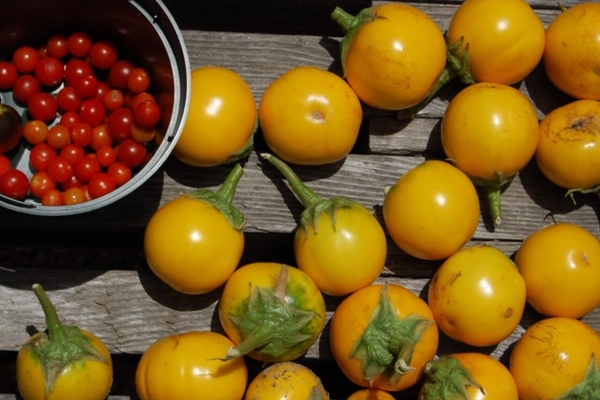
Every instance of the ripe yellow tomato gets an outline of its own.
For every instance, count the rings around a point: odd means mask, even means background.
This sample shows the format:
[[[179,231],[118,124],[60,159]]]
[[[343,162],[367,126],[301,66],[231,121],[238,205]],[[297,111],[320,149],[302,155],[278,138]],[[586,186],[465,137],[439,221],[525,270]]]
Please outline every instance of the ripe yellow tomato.
[[[600,75],[598,71],[600,64],[600,26],[597,22],[600,18],[600,3],[591,1],[579,3],[565,9],[550,23],[547,29],[543,61],[546,72],[552,83],[562,91],[576,99],[600,100]]]
[[[307,399],[316,400],[329,400],[329,395],[318,376],[308,367],[295,362],[287,361],[272,364],[258,373],[248,386],[244,399],[249,400],[303,400]]]
[[[342,60],[345,78],[361,100],[372,107],[387,110],[403,110],[418,104],[430,94],[444,71],[446,64],[446,45],[443,33],[438,25],[427,13],[412,5],[400,3],[391,3],[365,9],[354,18],[339,8],[334,9],[332,16],[346,32],[342,45]]]
[[[600,103],[593,100],[578,100],[559,107],[547,114],[539,124],[540,135],[535,155],[536,162],[543,174],[551,181],[561,187],[568,189],[592,189],[600,184],[600,148],[597,144],[597,138],[600,133]]]
[[[197,68],[191,72],[191,94],[189,110],[183,130],[173,150],[173,155],[184,163],[194,166],[209,167],[235,161],[246,156],[253,146],[253,137],[257,124],[257,106],[252,90],[244,79],[236,72],[226,68],[215,66],[206,66]]]
[[[507,367],[496,359],[484,353],[472,352],[461,352],[441,356],[429,363],[423,385],[419,395],[419,400],[437,400],[454,398],[468,400],[519,400],[515,381]]]
[[[144,254],[149,267],[158,277],[174,289],[184,294],[204,294],[221,287],[239,265],[245,245],[243,229],[245,218],[235,207],[232,202],[236,186],[243,173],[242,167],[237,163],[217,193],[206,190],[201,190],[180,196],[160,207],[149,220],[144,232]]]
[[[580,318],[594,310],[600,303],[600,242],[597,237],[582,227],[572,223],[558,223],[538,230],[526,238],[516,254],[515,262],[526,283],[527,301],[532,307],[545,316]]]
[[[57,378],[52,389],[46,392],[46,376],[40,360],[29,348],[24,348],[17,354],[16,368],[17,382],[20,393],[24,400],[79,400],[84,394],[86,399],[95,400],[104,400],[109,394],[113,381],[113,366],[110,352],[106,346],[99,338],[89,331],[81,330],[92,346],[104,357],[104,361],[100,360],[87,359],[84,361],[71,364],[62,371]],[[39,333],[32,337],[30,341],[36,340]]]
[[[422,163],[407,172],[390,188],[386,190],[383,206],[383,214],[386,227],[393,241],[405,252],[417,258],[428,260],[438,260],[446,258],[455,253],[469,241],[477,229],[480,217],[480,205],[477,192],[471,180],[460,170],[448,163],[440,160],[430,160]]]
[[[535,68],[542,58],[545,42],[545,29],[543,23],[526,0],[505,0],[500,2],[495,0],[466,0],[459,6],[450,23],[447,33],[447,37],[452,54],[460,58],[466,50],[468,54],[468,67],[472,80],[467,83],[480,82],[490,82],[511,85],[526,78]]]
[[[539,127],[537,113],[531,102],[522,92],[508,85],[480,82],[466,87],[451,100],[442,119],[441,138],[444,151],[450,160],[478,184],[486,188],[493,221],[496,226],[501,225],[501,188],[509,184],[513,177],[526,166],[533,157],[537,146],[539,135]]]
[[[474,346],[494,346],[510,336],[517,327],[522,317],[526,303],[526,288],[524,280],[512,260],[497,248],[487,245],[475,245],[461,250],[447,259],[434,274],[428,290],[428,301],[439,329],[452,339]]]
[[[350,86],[339,76],[331,72],[313,66],[298,66],[287,71],[270,84],[263,94],[259,108],[259,124],[265,142],[274,153],[286,162],[302,165],[319,165],[332,163],[344,159],[352,149],[358,137],[363,115],[360,101]]]
[[[327,199],[323,199],[305,184],[300,179],[290,167],[273,155],[264,153],[261,155],[277,168],[288,181],[290,186],[305,207],[294,237],[294,254],[298,268],[308,274],[322,292],[332,296],[344,296],[371,284],[377,279],[384,268],[387,255],[387,239],[383,228],[373,213],[364,206],[348,198],[340,196]]]
[[[530,326],[516,344],[511,352],[509,368],[516,382],[520,400],[588,399],[597,399],[600,356],[600,335],[591,326],[577,319],[560,317],[554,317],[541,320]],[[578,390],[578,396],[569,396],[569,391]]]
[[[324,328],[326,317],[325,301],[319,289],[308,275],[297,268],[274,262],[254,262],[238,268],[228,280],[221,295],[218,306],[219,320],[226,334],[237,346],[227,352],[227,357],[238,357],[246,354],[250,357],[263,362],[274,362],[291,361],[303,355],[315,342]]]
[[[135,383],[138,396],[143,400],[242,400],[248,379],[248,371],[244,358],[238,358],[225,361],[220,359],[233,344],[227,337],[219,333],[210,331],[190,331],[184,333],[165,337],[152,344],[143,354],[138,364],[135,376]]]
[[[335,310],[330,324],[330,343],[333,356],[343,373],[355,384],[363,387],[380,389],[388,391],[398,391],[412,387],[423,377],[426,364],[434,357],[438,349],[439,333],[427,303],[407,288],[392,283],[367,286],[346,297]]]
[[[346,400],[395,400],[394,396],[390,393],[386,391],[380,389],[370,388],[365,388],[354,391]]]

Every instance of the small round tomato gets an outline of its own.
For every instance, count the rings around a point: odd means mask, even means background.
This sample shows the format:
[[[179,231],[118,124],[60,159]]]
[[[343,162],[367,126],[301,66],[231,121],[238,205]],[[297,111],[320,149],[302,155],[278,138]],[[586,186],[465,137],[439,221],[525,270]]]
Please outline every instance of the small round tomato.
[[[450,53],[461,61],[467,55],[468,63],[464,67],[470,72],[466,83],[483,82],[499,83],[510,85],[522,80],[532,72],[542,59],[545,41],[545,29],[542,21],[526,0],[507,0],[500,2],[493,0],[466,0],[459,6],[450,23],[447,33]]]
[[[56,98],[52,94],[45,92],[35,92],[28,98],[27,105],[28,111],[32,118],[41,120],[45,122],[51,121],[56,117],[58,110],[58,104]]]
[[[70,143],[70,130],[65,126],[60,124],[56,124],[49,128],[48,133],[46,139],[46,143],[50,145],[53,148],[58,150],[63,148]]]
[[[350,16],[337,7],[331,16],[347,31],[342,43],[342,60],[345,78],[361,100],[373,107],[386,110],[403,110],[418,104],[431,93],[446,67],[446,44],[443,33],[438,25],[427,13],[412,5],[399,3],[391,3],[365,9],[355,17]]]
[[[44,192],[40,200],[41,204],[45,206],[58,206],[63,205],[63,193],[59,189],[55,188],[56,189],[50,189]]]
[[[39,82],[35,76],[28,74],[23,74],[16,79],[12,88],[13,90],[13,95],[16,100],[21,103],[26,104],[29,100],[32,95],[41,91],[41,86]]]
[[[102,171],[102,167],[96,158],[88,156],[85,156],[80,159],[74,164],[74,176],[81,181],[86,182],[90,181],[94,175],[98,174]]]
[[[89,62],[92,66],[101,70],[109,70],[112,66],[118,59],[118,51],[115,45],[108,41],[104,40],[100,40],[92,44],[89,55]]]
[[[442,119],[441,140],[446,155],[459,168],[476,182],[487,190],[493,222],[497,226],[501,224],[501,189],[510,183],[513,177],[527,165],[534,155],[539,137],[539,125],[536,111],[531,102],[522,92],[509,85],[480,82],[466,87],[451,100]]]
[[[594,2],[582,2],[564,9],[549,25],[546,32],[546,39],[543,58],[544,67],[549,78],[556,87],[576,99],[600,100],[600,76],[598,72],[598,65],[600,65],[600,26],[597,22],[600,18],[600,3]]]
[[[426,364],[433,359],[438,349],[439,335],[432,313],[426,302],[410,290],[397,284],[373,284],[354,292],[340,303],[334,312],[330,327],[330,343],[333,357],[347,378],[359,386],[390,391],[400,391],[414,386],[424,375]]]
[[[520,400],[585,399],[592,399],[597,396],[600,358],[600,335],[591,326],[584,322],[573,318],[555,317],[540,320],[529,327],[518,341],[511,352],[509,368],[516,383]]]
[[[131,128],[135,121],[134,112],[130,108],[122,107],[116,110],[115,110],[109,115],[107,123],[111,137],[115,140],[119,142],[123,141],[127,139],[131,136]]]
[[[30,153],[29,157],[29,161],[32,167],[37,171],[42,171],[47,170],[49,160],[53,158],[58,156],[58,151],[52,147],[47,143],[40,143],[33,146]]]
[[[286,162],[303,165],[319,165],[332,163],[343,159],[352,149],[358,137],[363,115],[360,101],[349,85],[336,74],[319,68],[308,66],[300,66],[289,70],[271,83],[264,93],[259,108],[259,121],[262,134],[266,143],[275,154]]]
[[[23,132],[23,136],[28,143],[34,145],[46,141],[47,135],[49,130],[48,126],[44,121],[38,120],[30,120],[24,125]]]
[[[190,331],[185,333],[164,337],[155,342],[144,352],[136,369],[135,380],[136,391],[141,400],[173,400],[177,399],[196,400],[242,400],[248,379],[248,369],[243,358],[224,361],[220,358],[233,344],[229,339],[220,333],[209,331]]]
[[[70,34],[67,38],[67,48],[69,53],[75,57],[82,58],[87,57],[91,49],[93,42],[91,36],[87,33],[83,31],[75,31]]]
[[[69,86],[74,86],[79,78],[86,75],[93,75],[94,73],[93,67],[86,61],[78,58],[71,58],[66,62],[65,69],[65,84]]]
[[[243,253],[245,241],[242,229],[245,223],[245,218],[232,204],[236,186],[244,171],[237,163],[217,193],[200,191],[181,196],[165,204],[154,213],[146,226],[144,240],[144,250],[147,263],[156,275],[175,290],[189,294],[203,294],[221,287],[237,267]],[[221,209],[216,201],[221,202]]]
[[[133,172],[131,168],[127,166],[120,162],[114,162],[108,167],[106,172],[115,179],[114,180],[118,188],[131,180],[133,176]]]
[[[31,46],[21,46],[14,51],[12,60],[19,73],[24,74],[29,74],[35,71],[36,66],[39,60],[39,55],[38,50]]]
[[[306,399],[321,400],[329,400],[329,395],[322,383],[319,377],[308,367],[298,363],[289,361],[272,364],[258,373],[249,384],[244,399],[249,400]]]
[[[0,193],[6,196],[17,200],[21,200],[25,198],[29,192],[30,188],[30,184],[29,179],[25,173],[18,169],[14,168],[11,168],[0,175]]]
[[[428,292],[428,301],[439,329],[452,339],[474,346],[490,346],[498,344],[512,334],[520,322],[526,303],[526,288],[524,280],[512,260],[497,248],[487,245],[474,245],[463,249],[448,258],[438,269],[431,280]]]
[[[161,110],[159,105],[155,102],[147,100],[137,105],[134,110],[134,114],[136,123],[143,128],[148,129],[155,127],[160,121],[161,117]]]
[[[0,90],[8,90],[13,88],[14,84],[18,77],[19,73],[17,67],[12,63],[8,61],[0,61]]]
[[[80,147],[84,147],[88,146],[92,143],[93,137],[93,128],[88,123],[82,122],[74,122],[70,129],[71,142],[76,145]]]
[[[88,184],[88,188],[91,198],[95,199],[103,196],[110,193],[116,189],[116,181],[112,176],[104,172],[93,175]]]
[[[396,398],[392,394],[386,391],[380,389],[370,388],[362,388],[364,389],[359,389],[352,393],[346,400],[393,400]]]
[[[253,93],[245,80],[234,71],[220,67],[200,67],[191,72],[191,96],[188,115],[180,137],[173,151],[174,156],[185,163],[196,166],[214,166],[233,161],[245,157],[252,146],[257,120],[257,108]]]
[[[80,108],[83,102],[83,97],[82,99],[73,86],[65,86],[57,93],[56,97],[59,108],[64,112],[69,111],[77,112]]]
[[[131,72],[136,66],[131,62],[126,60],[117,60],[111,67],[109,72],[108,81],[112,87],[123,91],[123,90],[127,89],[127,85],[128,77]]]
[[[580,318],[594,310],[600,303],[600,242],[597,237],[582,227],[572,223],[559,223],[539,229],[526,238],[520,247],[515,258],[515,262],[526,283],[527,302],[536,310],[546,316]]]
[[[320,335],[325,325],[326,317],[325,301],[318,288],[307,274],[296,268],[283,264],[272,262],[255,262],[240,267],[229,277],[219,300],[218,308],[219,320],[226,334],[237,345],[222,356],[233,358],[246,355],[262,362],[269,363],[295,360],[306,353]]]
[[[66,36],[62,34],[54,34],[48,38],[47,43],[47,47],[48,55],[55,58],[60,59],[66,57],[69,53],[67,42],[68,40]]]
[[[35,76],[39,81],[42,86],[51,87],[55,87],[61,83],[65,75],[65,67],[62,61],[55,57],[49,56],[40,59],[37,64],[35,70]]]
[[[385,225],[392,239],[398,247],[410,255],[424,260],[438,260],[446,258],[455,253],[469,241],[477,229],[480,217],[480,207],[479,198],[474,185],[465,174],[449,163],[439,160],[428,160],[407,171],[392,187],[386,189],[383,207],[383,213]]]
[[[57,188],[56,182],[51,178],[47,171],[38,171],[34,173],[30,180],[30,193],[37,198],[41,199],[46,191]]]
[[[97,92],[99,85],[99,81],[97,77],[92,74],[87,74],[89,75],[84,75],[79,78],[76,82],[74,86],[75,93],[82,98],[90,98],[95,96]]]
[[[151,79],[149,74],[147,70],[143,68],[139,67],[135,67],[129,72],[127,79],[127,89],[132,92],[138,94],[136,93],[146,92],[150,88],[151,84]]]
[[[0,154],[0,175],[12,168],[12,164],[10,159],[5,155],[4,154]]]
[[[71,180],[74,174],[73,165],[63,157],[59,155],[58,156],[48,159],[47,170],[52,179],[59,183],[65,183]]]
[[[597,146],[597,137],[600,132],[600,102],[593,100],[578,100],[559,107],[547,114],[539,124],[540,135],[535,154],[535,160],[543,174],[553,183],[566,189],[582,190],[595,188],[600,185],[600,146]]]
[[[120,142],[117,148],[117,156],[118,160],[128,167],[133,168],[137,167],[141,165],[146,161],[148,152],[146,146],[142,143],[138,143],[131,139],[125,139],[124,141]]]
[[[65,189],[63,193],[63,205],[71,205],[83,203],[86,199],[85,195],[83,191],[80,186],[73,186]]]
[[[508,368],[498,360],[486,354],[475,352],[464,352],[445,355],[430,362],[427,367],[425,380],[419,395],[419,400],[437,400],[454,398],[468,400],[519,400],[516,383]]]
[[[90,126],[95,127],[103,123],[105,119],[106,114],[106,110],[102,102],[96,98],[88,98],[83,101],[81,106],[79,110],[79,114],[82,122],[88,123]]]

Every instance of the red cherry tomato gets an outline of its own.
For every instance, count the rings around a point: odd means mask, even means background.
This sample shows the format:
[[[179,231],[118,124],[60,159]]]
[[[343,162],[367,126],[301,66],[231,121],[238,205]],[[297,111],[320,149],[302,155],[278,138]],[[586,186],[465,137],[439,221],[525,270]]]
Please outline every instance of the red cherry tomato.
[[[50,37],[47,42],[47,47],[48,55],[55,58],[60,59],[65,58],[69,53],[67,40],[68,40],[66,36],[61,34],[55,34]]]
[[[65,183],[71,180],[74,174],[73,167],[65,158],[59,155],[50,159],[47,166],[47,170],[50,176],[58,183]]]
[[[76,91],[75,87],[71,86],[64,86],[57,94],[56,98],[58,106],[61,110],[65,111],[78,111],[82,105],[83,101],[82,97]]]
[[[119,60],[112,65],[109,72],[108,80],[113,88],[123,90],[128,88],[127,81],[128,83],[128,77],[135,66],[132,62],[125,60]]]
[[[58,104],[56,98],[52,94],[45,92],[38,92],[33,94],[32,94],[27,103],[28,110],[31,115],[34,119],[38,119],[43,121],[48,122],[54,119],[58,111]]]
[[[116,189],[116,183],[113,177],[106,173],[100,173],[93,176],[89,182],[88,186],[90,195],[93,199],[98,198],[111,192]]]
[[[117,161],[113,163],[108,167],[107,172],[110,175],[114,178],[117,187],[121,186],[128,182],[133,177],[133,173],[131,168],[122,163]]]
[[[13,95],[16,100],[22,103],[26,104],[29,100],[32,95],[41,91],[41,86],[38,80],[35,76],[27,74],[19,76],[15,81],[13,85]]]
[[[14,51],[12,60],[19,73],[24,74],[28,74],[34,72],[40,57],[38,51],[34,47],[30,46],[21,46]]]
[[[115,140],[120,142],[130,137],[131,132],[131,128],[134,122],[135,118],[132,110],[128,108],[124,107],[119,109],[118,109],[111,113],[108,118],[108,125],[111,137]]]
[[[149,73],[145,69],[140,67],[137,67],[132,70],[128,76],[127,83],[127,87],[131,92],[135,93],[139,93],[146,92],[150,88],[151,82]]]
[[[34,146],[31,150],[29,157],[29,161],[32,167],[37,171],[42,171],[47,170],[49,160],[53,158],[58,156],[58,151],[50,146],[48,143],[41,143]]]
[[[155,102],[148,100],[146,100],[137,105],[134,110],[135,120],[136,123],[143,128],[148,129],[155,127],[160,121],[161,117],[161,110],[159,105]]]
[[[18,71],[14,64],[8,61],[0,61],[0,90],[7,90],[12,88],[18,76]]]
[[[74,173],[75,177],[80,180],[86,182],[90,181],[92,177],[101,172],[102,171],[102,167],[97,159],[89,156],[85,156],[78,160],[74,165]]]
[[[127,139],[118,144],[117,151],[117,158],[125,165],[132,168],[142,165],[146,159],[147,153],[147,149],[145,145],[138,143],[131,139]]]
[[[101,40],[93,44],[90,50],[89,59],[90,64],[95,67],[101,70],[107,70],[111,68],[114,63],[118,60],[118,52],[115,46],[110,41]]]
[[[50,87],[54,87],[60,84],[63,80],[65,76],[65,66],[61,60],[53,56],[49,56],[39,60],[35,69],[35,75],[42,86]]]
[[[95,127],[103,123],[106,115],[106,110],[103,105],[101,101],[96,98],[91,98],[84,100],[79,111],[79,114],[82,122],[88,123],[90,126]]]
[[[93,67],[87,62],[81,59],[76,58],[72,58],[66,63],[65,70],[65,78],[66,85],[74,86],[79,78],[86,75],[93,75],[94,73]]]
[[[0,175],[0,193],[13,199],[22,200],[27,196],[30,188],[30,183],[28,177],[20,169],[12,168]]]
[[[57,184],[50,176],[47,171],[38,171],[31,177],[30,182],[30,193],[34,196],[40,199],[42,198],[45,192],[52,189],[56,189]]]
[[[70,34],[67,39],[67,46],[68,50],[73,56],[81,58],[87,57],[89,53],[92,46],[92,38],[85,32],[81,31],[77,31]]]
[[[87,74],[80,77],[76,82],[74,87],[76,92],[80,97],[85,98],[90,98],[95,96],[97,92],[99,85],[99,81],[96,76],[91,74]]]

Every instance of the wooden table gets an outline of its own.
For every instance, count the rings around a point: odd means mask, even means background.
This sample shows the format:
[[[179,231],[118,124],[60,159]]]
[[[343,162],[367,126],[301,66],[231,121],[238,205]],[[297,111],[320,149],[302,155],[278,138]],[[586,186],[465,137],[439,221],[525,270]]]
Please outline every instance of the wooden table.
[[[172,291],[149,271],[142,252],[142,236],[146,223],[157,208],[184,192],[199,187],[218,188],[230,170],[230,166],[201,169],[187,166],[171,157],[160,171],[126,199],[88,214],[68,217],[35,217],[0,208],[0,399],[18,399],[14,368],[17,351],[35,329],[45,329],[43,314],[30,288],[35,281],[43,284],[63,320],[95,332],[108,344],[115,361],[115,381],[110,399],[136,399],[133,375],[141,353],[152,343],[163,336],[195,329],[221,330],[214,308],[220,292],[199,296],[185,296]],[[314,65],[340,73],[338,46],[342,33],[328,15],[337,4],[354,13],[372,3],[365,0],[309,0],[259,1],[230,0],[208,4],[191,0],[170,0],[166,2],[181,27],[193,68],[210,64],[233,68],[248,81],[258,101],[271,81],[290,68],[303,64]],[[391,113],[365,108],[364,124],[357,146],[343,162],[320,168],[294,168],[300,177],[323,197],[346,195],[373,209],[382,223],[383,189],[426,158],[444,158],[440,140],[440,120],[449,100],[462,86],[452,82],[414,120],[400,121]],[[482,217],[472,243],[490,243],[512,256],[527,235],[553,222],[572,221],[600,235],[598,199],[594,196],[576,196],[576,205],[542,175],[532,162],[503,193],[504,224],[494,229],[483,201]],[[254,153],[244,164],[245,171],[234,201],[249,221],[245,229],[247,244],[243,261],[279,261],[294,264],[292,252],[292,232],[303,208],[274,168],[266,166]],[[419,261],[403,254],[390,240],[388,262],[380,280],[399,282],[420,295],[439,262]],[[301,361],[319,372],[333,398],[342,398],[354,389],[331,360],[327,330]],[[540,67],[518,87],[532,99],[540,118],[557,106],[570,100],[551,85]],[[528,308],[522,323],[512,336],[496,347],[480,349],[506,362],[511,346],[527,326],[541,317]],[[415,3],[446,29],[459,1]],[[546,26],[559,12],[555,1],[531,1]],[[439,354],[470,348],[442,337]],[[600,309],[583,318],[600,330]],[[341,299],[327,298],[329,318]],[[267,149],[258,134],[256,150]],[[401,398],[417,398],[411,390]],[[251,372],[256,372],[259,366],[250,361]],[[576,0],[562,1],[565,6],[576,4]]]

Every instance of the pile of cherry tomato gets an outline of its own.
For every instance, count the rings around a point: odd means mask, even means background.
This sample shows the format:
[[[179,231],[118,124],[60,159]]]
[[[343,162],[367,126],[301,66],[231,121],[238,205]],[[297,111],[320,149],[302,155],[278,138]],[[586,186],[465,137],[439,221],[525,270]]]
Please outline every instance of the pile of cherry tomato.
[[[527,236],[512,259],[494,245],[470,243],[481,219],[477,185],[487,190],[495,227],[501,223],[500,192],[529,161],[548,155],[540,147],[540,129],[552,130],[548,119],[540,122],[529,99],[511,85],[527,77],[552,49],[544,41],[544,26],[525,0],[508,0],[487,14],[494,0],[467,0],[460,6],[447,33],[449,52],[440,51],[426,72],[419,64],[405,74],[421,74],[422,82],[409,93],[388,92],[391,82],[368,84],[395,74],[366,74],[362,61],[382,61],[363,53],[378,48],[369,42],[393,35],[383,26],[404,13],[418,19],[444,51],[444,35],[428,15],[404,4],[392,3],[363,11],[352,23],[341,24],[353,40],[343,40],[344,81],[332,73],[302,66],[275,80],[258,106],[245,82],[236,73],[213,67],[193,71],[213,84],[191,94],[195,117],[189,120],[182,136],[186,151],[173,154],[192,166],[209,167],[245,158],[257,125],[263,128],[265,143],[273,153],[260,154],[283,174],[306,209],[301,213],[294,243],[296,267],[266,261],[239,265],[244,249],[244,216],[231,203],[244,169],[237,163],[219,191],[199,190],[169,201],[152,216],[145,230],[144,249],[149,268],[174,290],[187,294],[204,294],[221,289],[217,311],[223,333],[190,331],[159,339],[143,353],[134,378],[138,395],[144,400],[219,398],[226,391],[230,400],[282,398],[292,391],[302,398],[325,400],[330,398],[317,375],[296,362],[328,328],[332,357],[348,380],[359,389],[346,400],[393,399],[392,393],[417,387],[419,400],[443,400],[448,398],[522,400],[591,397],[600,378],[600,334],[580,319],[600,306],[600,240],[579,225],[555,222]],[[148,84],[139,82],[134,67],[125,80],[122,60],[93,53],[95,43],[84,57],[71,49],[63,78],[52,77],[53,63],[39,64],[51,57],[49,40],[46,55],[35,63],[44,70],[37,79],[42,87],[65,83],[50,111],[32,95],[25,100],[15,80],[9,87],[27,106],[33,119],[25,125],[23,136],[32,149],[31,163],[37,171],[27,190],[44,200],[35,178],[45,171],[67,193],[73,180],[88,183],[91,198],[97,197],[91,183],[103,172],[89,172],[93,159],[110,175],[116,163],[135,169],[147,158],[129,149],[129,143],[148,144],[153,136],[140,136],[141,129],[153,131],[160,118],[149,111]],[[313,166],[339,161],[348,154],[354,144],[362,115],[357,99],[373,107],[388,110],[418,112],[448,79],[460,78],[467,87],[451,100],[442,122],[442,143],[449,160],[427,160],[400,177],[394,186],[383,189],[383,225],[367,209],[347,198],[322,199],[295,175],[290,164]],[[422,298],[400,284],[375,282],[385,265],[386,235],[409,257],[440,262]],[[94,150],[83,165],[73,162],[73,177],[67,178],[53,160],[74,158],[82,122],[94,131],[103,124],[112,144],[100,145],[93,141],[78,147]],[[501,39],[475,35],[471,29],[481,14],[499,16],[508,4],[516,26],[528,28],[526,35],[517,28]],[[505,364],[486,353],[518,331],[527,305],[540,314],[538,320],[523,330]],[[103,98],[90,88],[89,75],[70,79],[69,63],[73,61],[104,71],[110,90]],[[345,138],[332,144],[297,135],[331,131],[329,114],[345,111],[347,128],[334,130]],[[230,146],[216,161],[207,159],[224,139],[213,140],[214,128],[237,120],[231,115],[243,116],[244,123],[228,129]],[[514,53],[529,55],[516,70],[488,61],[495,56],[506,62],[512,53],[489,49],[515,45]],[[586,185],[555,179],[549,172],[546,177],[566,189],[592,191],[600,184],[593,176]],[[441,335],[471,349],[437,357]],[[221,80],[229,82],[238,104],[222,100],[216,112],[212,99],[223,99]],[[270,364],[251,380],[248,374],[247,359]],[[327,326],[324,295],[340,299]],[[34,155],[41,145],[60,154],[47,161]],[[297,89],[311,76],[318,76],[315,93]],[[304,113],[283,114],[296,101],[305,105]],[[0,192],[7,167],[0,157]],[[12,62],[22,75],[24,60],[15,56]],[[336,9],[336,19],[347,22],[351,17]],[[72,94],[86,99],[71,108]],[[60,124],[48,126],[60,109]],[[54,130],[71,132],[67,142]],[[590,104],[576,103],[590,116]],[[130,113],[130,124],[125,124],[120,113]],[[207,372],[200,380],[193,377],[196,370]],[[543,157],[550,164],[558,157]],[[320,146],[333,154],[320,154]],[[79,122],[67,122],[75,114]],[[99,108],[87,106],[92,99]]]
[[[29,196],[44,205],[54,206],[80,203],[106,195],[130,180],[138,168],[144,165],[151,155],[151,148],[161,117],[161,109],[151,91],[151,77],[147,69],[121,57],[115,44],[105,40],[95,40],[84,31],[75,31],[67,35],[55,34],[40,45],[23,45],[15,49],[10,60],[0,61],[0,91],[11,92],[15,102],[26,110],[22,128],[23,145],[29,148],[29,163],[34,175],[30,176],[15,168],[0,171],[0,193],[21,201]],[[0,156],[0,165],[6,165],[7,154]]]

